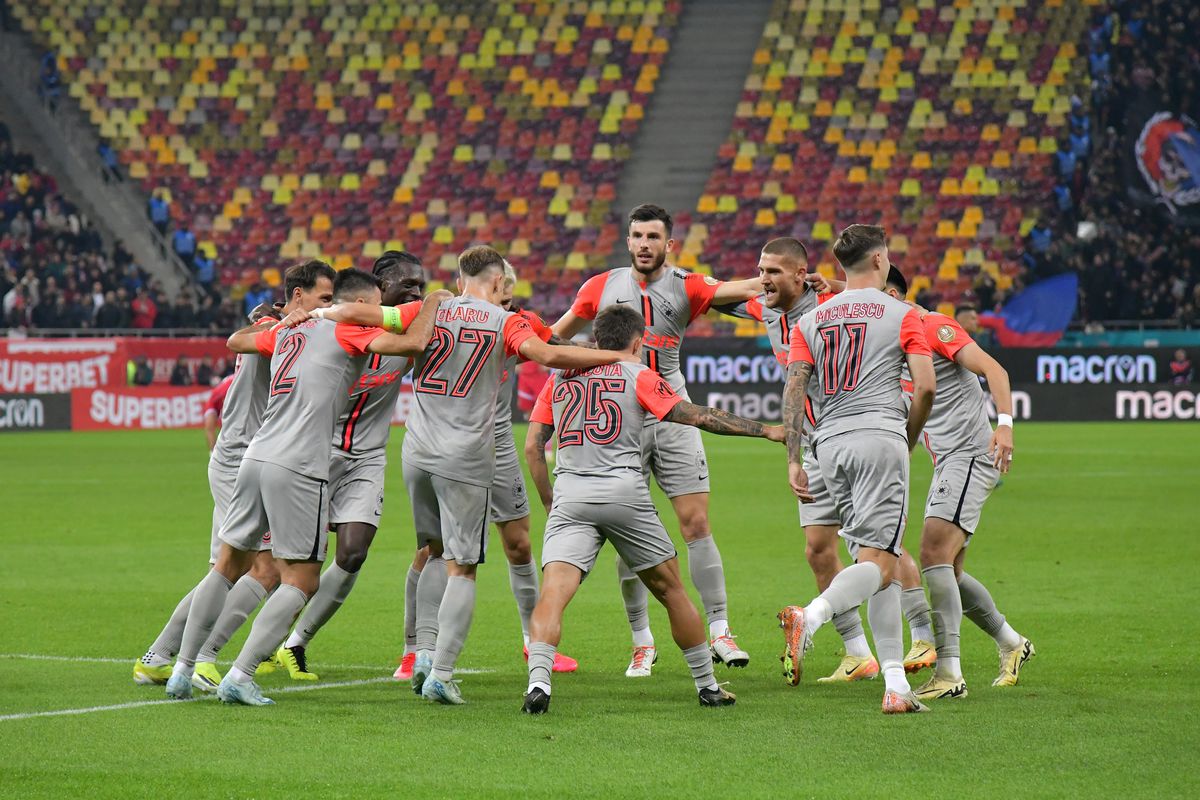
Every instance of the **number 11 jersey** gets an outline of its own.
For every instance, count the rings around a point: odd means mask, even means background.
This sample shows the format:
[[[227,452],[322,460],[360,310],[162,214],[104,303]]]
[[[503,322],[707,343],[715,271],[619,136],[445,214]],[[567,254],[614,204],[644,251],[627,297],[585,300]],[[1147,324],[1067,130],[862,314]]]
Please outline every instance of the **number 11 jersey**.
[[[802,361],[814,366],[807,395],[812,402],[813,444],[817,448],[823,439],[850,431],[866,429],[889,431],[905,438],[907,414],[900,387],[901,370],[907,354],[931,355],[918,312],[906,304],[876,289],[846,290],[802,317],[792,331],[789,364]]]

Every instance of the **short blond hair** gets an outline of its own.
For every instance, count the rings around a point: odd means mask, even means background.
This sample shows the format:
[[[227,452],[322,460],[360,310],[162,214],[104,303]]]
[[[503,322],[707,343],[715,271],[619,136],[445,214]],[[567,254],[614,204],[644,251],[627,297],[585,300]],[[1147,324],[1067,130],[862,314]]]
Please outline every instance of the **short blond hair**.
[[[517,280],[517,276],[514,268],[510,262],[505,259],[503,262],[503,269],[505,285],[507,287],[515,287]]]

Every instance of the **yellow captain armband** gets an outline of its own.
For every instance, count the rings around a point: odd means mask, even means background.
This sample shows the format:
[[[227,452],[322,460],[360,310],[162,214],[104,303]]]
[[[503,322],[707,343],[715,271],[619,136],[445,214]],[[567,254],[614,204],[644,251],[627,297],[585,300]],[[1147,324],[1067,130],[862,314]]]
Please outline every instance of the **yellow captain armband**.
[[[388,306],[382,308],[383,325],[381,326],[386,330],[393,332],[399,333],[403,331],[404,327],[400,312],[397,308]]]

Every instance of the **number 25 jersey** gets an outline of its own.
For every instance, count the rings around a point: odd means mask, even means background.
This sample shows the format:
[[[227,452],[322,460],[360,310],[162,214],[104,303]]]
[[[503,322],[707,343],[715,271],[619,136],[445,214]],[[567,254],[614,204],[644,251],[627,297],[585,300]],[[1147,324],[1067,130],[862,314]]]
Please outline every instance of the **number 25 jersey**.
[[[631,362],[618,362],[580,371],[564,371],[546,383],[531,415],[531,421],[555,426],[558,440],[555,473],[555,497],[577,502],[616,502],[649,501],[650,495],[642,464],[642,430],[647,414],[661,420],[682,400],[662,376],[644,365]]]
[[[424,352],[417,357],[413,373],[414,406],[408,421],[402,452],[403,461],[444,478],[478,486],[492,486],[495,468],[495,448],[494,435],[497,393],[507,358],[518,354],[521,345],[536,334],[526,319],[471,295],[461,295],[439,305],[433,335]]]
[[[889,431],[905,437],[907,416],[900,386],[901,370],[907,354],[931,355],[918,312],[906,304],[874,289],[846,290],[802,317],[792,331],[789,364],[801,361],[814,366],[807,393],[811,403],[812,440],[816,448],[826,438],[851,431],[867,429]]]

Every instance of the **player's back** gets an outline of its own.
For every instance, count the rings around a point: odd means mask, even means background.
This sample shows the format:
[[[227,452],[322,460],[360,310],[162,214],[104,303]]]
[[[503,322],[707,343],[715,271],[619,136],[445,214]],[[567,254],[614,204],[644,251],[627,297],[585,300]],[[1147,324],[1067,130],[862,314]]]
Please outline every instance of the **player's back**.
[[[558,442],[555,471],[555,496],[581,502],[637,501],[649,500],[649,491],[642,463],[642,429],[648,416],[661,418],[681,400],[661,375],[643,365],[631,362],[618,362],[581,371],[567,371],[554,376],[544,391],[549,392]]]
[[[932,350],[937,389],[929,418],[924,428],[923,442],[935,461],[948,455],[960,453],[973,457],[987,453],[991,438],[992,430],[987,414],[985,394],[976,374],[959,364],[955,359],[958,351],[974,342],[955,320],[942,314],[930,313],[922,320],[927,340]]]
[[[802,317],[792,335],[791,361],[803,360],[813,365],[813,376],[809,383],[814,445],[829,437],[856,430],[877,429],[905,436],[906,414],[900,383],[905,354],[915,352],[928,355],[929,351],[917,311],[876,289],[855,289],[845,291]]]
[[[235,374],[226,394],[221,413],[221,427],[210,457],[211,463],[236,471],[250,442],[259,430],[268,399],[270,376],[270,359],[256,354],[243,354],[238,356]]]
[[[269,397],[261,428],[246,451],[245,458],[276,464],[318,480],[327,480],[330,460],[330,443],[338,413],[343,408],[351,386],[362,372],[367,360],[366,345],[384,331],[378,328],[367,328],[320,319],[313,319],[290,329],[279,329],[274,336]],[[259,334],[259,346],[264,350],[270,342],[267,334]]]
[[[408,421],[403,451],[405,461],[436,475],[470,484],[490,486],[494,472],[494,442],[496,399],[506,359],[515,353],[520,341],[533,335],[528,322],[496,305],[469,295],[461,295],[443,303],[439,308],[431,340],[413,368],[414,407]]]

